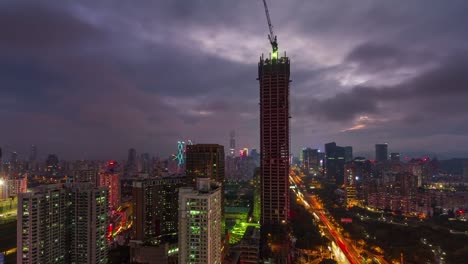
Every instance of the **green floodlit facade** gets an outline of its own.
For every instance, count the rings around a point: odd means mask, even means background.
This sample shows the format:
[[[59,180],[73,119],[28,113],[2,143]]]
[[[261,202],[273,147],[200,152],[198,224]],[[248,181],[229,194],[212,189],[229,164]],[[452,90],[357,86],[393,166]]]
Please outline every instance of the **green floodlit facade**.
[[[229,234],[230,235],[229,244],[236,244],[240,242],[244,236],[248,227],[252,226],[258,228],[260,228],[260,224],[256,223],[243,222],[239,222],[234,225],[232,229],[230,229]]]

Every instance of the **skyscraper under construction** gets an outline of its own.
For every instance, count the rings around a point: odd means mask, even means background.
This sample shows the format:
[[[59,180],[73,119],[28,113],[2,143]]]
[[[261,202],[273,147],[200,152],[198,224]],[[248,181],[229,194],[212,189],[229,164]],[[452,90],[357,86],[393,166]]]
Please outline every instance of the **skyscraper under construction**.
[[[262,193],[262,204],[261,225],[276,224],[284,224],[288,222],[289,208],[289,92],[290,62],[288,57],[285,56],[280,58],[261,58],[259,64],[258,73],[258,77],[260,84],[260,122],[261,136],[260,140],[261,148],[261,171]]]
[[[283,264],[290,263],[289,252],[288,220],[290,207],[289,172],[289,92],[290,62],[287,56],[279,58],[273,53],[270,59],[261,57],[258,68],[260,87],[260,128],[261,136],[260,140],[261,152],[261,243],[261,253],[264,260],[271,260],[275,263]]]

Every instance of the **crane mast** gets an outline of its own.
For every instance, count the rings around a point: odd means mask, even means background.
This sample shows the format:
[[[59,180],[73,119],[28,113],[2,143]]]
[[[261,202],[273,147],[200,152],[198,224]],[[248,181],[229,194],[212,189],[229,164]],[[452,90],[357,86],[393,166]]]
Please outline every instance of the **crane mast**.
[[[270,34],[269,33],[268,38],[272,47],[273,52],[272,53],[272,59],[276,59],[278,54],[278,48],[277,37],[274,35],[273,30],[273,25],[272,25],[268,9],[267,5],[266,0],[263,0],[264,7],[266,15],[268,25]]]

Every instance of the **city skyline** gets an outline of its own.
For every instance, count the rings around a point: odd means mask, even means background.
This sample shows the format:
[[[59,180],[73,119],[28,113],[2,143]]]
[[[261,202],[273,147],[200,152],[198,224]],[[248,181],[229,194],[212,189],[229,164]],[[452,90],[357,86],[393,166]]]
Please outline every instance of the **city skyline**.
[[[182,1],[132,4],[84,1],[67,4],[43,0],[39,3],[1,3],[0,16],[0,33],[5,37],[0,46],[2,60],[0,82],[4,88],[0,90],[1,146],[10,145],[24,160],[28,158],[31,145],[37,145],[39,158],[55,152],[63,159],[124,158],[128,149],[133,147],[139,152],[160,153],[163,157],[175,153],[177,140],[189,138],[198,143],[217,143],[228,147],[230,130],[235,129],[237,146],[259,148],[258,107],[259,97],[255,75],[259,53],[269,54],[270,48],[265,35],[266,29],[261,1],[189,3]],[[387,142],[391,152],[435,153],[443,157],[467,157],[468,153],[464,147],[468,144],[467,107],[466,103],[468,79],[464,73],[468,70],[466,47],[468,19],[462,11],[468,5],[464,2],[419,1],[392,3],[363,1],[323,3],[319,2],[271,1],[271,10],[277,34],[281,36],[280,54],[287,50],[292,62],[291,106],[291,152],[297,155],[303,145],[322,149],[325,143],[334,141],[341,145],[352,145],[356,153],[373,153],[374,144]]]

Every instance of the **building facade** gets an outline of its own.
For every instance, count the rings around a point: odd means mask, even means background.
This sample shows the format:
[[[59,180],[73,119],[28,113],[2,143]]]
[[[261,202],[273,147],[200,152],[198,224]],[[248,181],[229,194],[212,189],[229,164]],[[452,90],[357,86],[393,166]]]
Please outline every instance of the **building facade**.
[[[68,211],[68,220],[70,231],[70,263],[74,264],[97,263],[108,263],[108,257],[107,231],[109,222],[108,215],[108,189],[105,187],[94,187],[90,184],[84,183],[82,184],[76,184],[67,190],[69,202]]]
[[[386,144],[376,144],[375,147],[375,158],[376,162],[384,162],[388,160],[388,144],[384,143]]]
[[[224,148],[222,145],[214,144],[196,144],[192,145],[186,145],[186,175],[194,179],[199,178],[209,178],[219,183],[224,183],[225,175],[225,171],[224,164],[225,160],[224,155]]]
[[[178,232],[178,196],[179,188],[187,186],[189,182],[187,177],[163,177],[157,178],[140,179],[133,182],[133,204],[134,212],[133,227],[134,239],[146,242],[150,244],[158,244],[162,241],[168,239]]]
[[[20,194],[18,198],[17,231],[17,263],[30,264],[61,263],[67,263],[68,258],[67,249],[67,235],[68,195],[65,189],[57,185],[42,187],[36,189],[31,192]]]
[[[178,223],[179,227],[179,263],[190,263],[197,264],[208,263],[219,264],[222,260],[222,223],[221,188],[217,186],[213,187],[208,178],[199,178],[197,181],[197,188],[186,187],[179,190],[179,219]]]
[[[109,192],[108,198],[109,200],[109,208],[113,209],[117,209],[120,205],[121,196],[120,177],[119,173],[101,172],[99,175],[99,182],[98,186],[105,187],[107,187]]]

